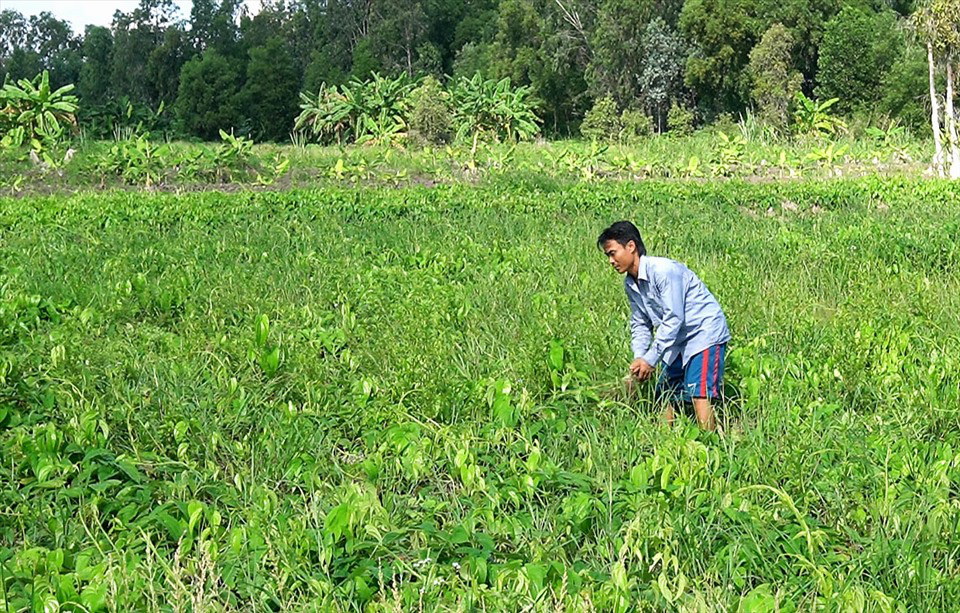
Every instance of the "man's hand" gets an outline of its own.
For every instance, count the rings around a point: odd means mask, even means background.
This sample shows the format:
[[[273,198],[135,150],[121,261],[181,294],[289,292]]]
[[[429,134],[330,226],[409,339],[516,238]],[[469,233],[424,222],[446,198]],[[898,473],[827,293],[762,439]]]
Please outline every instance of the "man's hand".
[[[654,373],[654,368],[642,358],[636,358],[631,364],[629,368],[632,375],[638,380],[643,381],[649,378]]]

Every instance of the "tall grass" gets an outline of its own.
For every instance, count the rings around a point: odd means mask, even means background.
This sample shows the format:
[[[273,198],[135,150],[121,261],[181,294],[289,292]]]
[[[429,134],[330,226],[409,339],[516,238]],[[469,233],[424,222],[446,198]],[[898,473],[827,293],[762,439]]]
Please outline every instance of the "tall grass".
[[[960,596],[956,536],[959,523],[960,309],[960,202],[952,186],[938,181],[869,180],[797,183],[494,183],[481,187],[322,189],[275,194],[88,195],[0,200],[0,344],[3,385],[0,395],[0,540],[4,609],[23,610],[53,602],[94,610],[666,610],[951,610]],[[650,252],[688,262],[721,300],[733,331],[721,436],[701,433],[689,419],[671,431],[660,423],[648,387],[629,395],[619,384],[629,359],[623,286],[593,244],[601,227],[624,216],[638,223]]]

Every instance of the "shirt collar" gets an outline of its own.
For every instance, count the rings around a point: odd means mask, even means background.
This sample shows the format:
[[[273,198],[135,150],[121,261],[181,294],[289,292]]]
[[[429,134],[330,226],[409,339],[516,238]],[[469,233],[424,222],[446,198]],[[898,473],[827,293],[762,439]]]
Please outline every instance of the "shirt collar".
[[[644,281],[648,281],[647,266],[648,261],[645,255],[641,255],[639,260],[638,269],[638,275],[636,279]]]
[[[648,282],[647,263],[645,256],[641,256],[638,268],[638,275],[636,280],[628,272],[624,276],[624,281],[626,286],[639,293],[640,293],[639,281]]]

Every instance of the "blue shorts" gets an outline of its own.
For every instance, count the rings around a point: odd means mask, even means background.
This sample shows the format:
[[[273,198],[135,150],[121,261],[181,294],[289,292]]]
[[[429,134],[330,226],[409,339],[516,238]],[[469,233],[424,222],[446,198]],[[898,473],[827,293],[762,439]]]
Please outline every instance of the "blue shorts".
[[[709,347],[690,359],[685,368],[680,355],[662,370],[655,389],[656,398],[674,402],[689,402],[696,398],[705,398],[712,399],[720,396],[722,389],[726,343]]]

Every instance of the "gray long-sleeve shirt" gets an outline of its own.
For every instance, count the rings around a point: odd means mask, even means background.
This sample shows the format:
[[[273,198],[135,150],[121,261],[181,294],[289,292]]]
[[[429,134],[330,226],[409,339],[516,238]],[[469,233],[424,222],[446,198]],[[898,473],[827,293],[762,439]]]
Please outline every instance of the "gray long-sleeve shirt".
[[[646,256],[641,256],[636,280],[629,273],[625,275],[625,289],[631,309],[631,345],[635,359],[641,357],[653,367],[661,360],[669,365],[680,355],[685,366],[693,356],[712,346],[728,342],[730,335],[725,316],[718,302],[698,277],[683,264],[667,258]],[[656,337],[652,334],[656,326]]]

